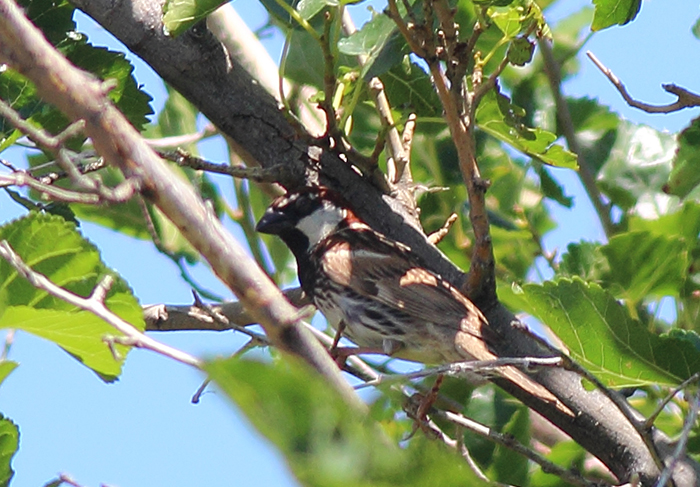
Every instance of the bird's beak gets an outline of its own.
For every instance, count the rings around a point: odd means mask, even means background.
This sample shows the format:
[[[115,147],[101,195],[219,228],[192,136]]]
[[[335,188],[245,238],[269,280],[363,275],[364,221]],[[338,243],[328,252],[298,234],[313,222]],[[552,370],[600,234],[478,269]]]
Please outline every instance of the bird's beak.
[[[256,226],[256,231],[262,233],[277,235],[289,228],[290,222],[287,215],[272,208],[268,208]]]

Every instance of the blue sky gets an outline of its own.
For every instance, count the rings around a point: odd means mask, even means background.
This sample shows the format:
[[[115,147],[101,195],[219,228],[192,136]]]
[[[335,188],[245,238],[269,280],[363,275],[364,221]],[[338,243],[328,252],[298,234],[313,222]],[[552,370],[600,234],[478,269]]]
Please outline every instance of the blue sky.
[[[21,432],[20,453],[14,458],[15,487],[40,486],[61,472],[67,472],[82,484],[94,486],[104,483],[123,487],[217,485],[256,486],[272,485],[282,487],[296,485],[279,454],[263,440],[217,392],[208,392],[197,406],[189,402],[203,378],[199,372],[150,353],[136,350],[130,354],[119,382],[108,386],[52,344],[23,333],[17,333],[10,357],[22,364],[0,388],[0,411],[17,423]],[[625,82],[633,96],[653,104],[674,101],[659,85],[672,82],[699,92],[700,42],[689,32],[700,11],[694,2],[645,0],[639,18],[627,27],[609,29],[594,36],[587,46]],[[127,279],[142,303],[191,303],[190,289],[180,280],[178,269],[154,250],[152,244],[130,239],[87,223],[82,226],[84,234],[101,248],[104,260]],[[699,113],[688,110],[672,115],[648,115],[626,106],[612,86],[587,59],[582,59],[582,74],[565,85],[567,95],[596,97],[629,120],[676,132]],[[575,209],[552,208],[561,227],[546,238],[548,248],[563,248],[571,240],[603,238],[574,174],[561,169],[557,173],[569,193],[577,196]],[[180,333],[155,335],[159,340],[201,356],[227,355],[241,346],[245,339],[232,333]],[[158,111],[164,102],[162,85],[148,67],[132,56],[137,81],[156,97],[153,107]],[[253,29],[263,25],[267,17],[257,2],[240,1],[233,4]],[[95,44],[123,50],[110,36],[83,19],[79,23]],[[193,270],[199,281],[224,296],[232,295],[201,265]],[[21,215],[21,208],[0,192],[0,223]],[[214,141],[201,148],[204,155],[214,160],[224,160],[222,143]],[[549,18],[557,19],[589,2],[567,1],[565,8],[551,12]],[[282,46],[279,37],[274,37],[264,41],[276,59]],[[3,156],[21,166],[21,154],[4,152]],[[223,188],[231,185],[222,177]]]

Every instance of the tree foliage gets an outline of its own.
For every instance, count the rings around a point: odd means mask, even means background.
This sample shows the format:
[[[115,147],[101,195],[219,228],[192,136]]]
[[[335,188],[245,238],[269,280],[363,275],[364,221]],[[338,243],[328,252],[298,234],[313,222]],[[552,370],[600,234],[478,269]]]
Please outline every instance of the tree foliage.
[[[457,217],[438,247],[455,267],[476,276],[484,233],[472,224],[476,213],[486,215],[498,301],[514,313],[526,313],[553,332],[568,368],[586,368],[585,388],[602,388],[648,417],[672,389],[683,384],[687,392],[651,418],[659,431],[687,443],[681,455],[690,464],[700,453],[696,425],[683,422],[697,413],[696,387],[687,383],[700,373],[700,266],[700,217],[697,119],[676,135],[628,122],[593,98],[570,98],[561,93],[561,79],[575,77],[588,33],[632,22],[642,2],[601,0],[551,26],[545,18],[552,1],[518,0],[396,1],[355,30],[343,16],[351,2],[331,0],[262,0],[273,23],[288,39],[279,69],[287,80],[281,120],[294,120],[295,138],[341,154],[379,198],[387,183],[418,195],[419,221],[427,234],[439,230],[452,213]],[[0,98],[5,106],[0,119],[0,152],[18,146],[26,148],[26,160],[11,161],[0,177],[6,200],[26,207],[26,217],[0,225],[0,328],[21,330],[52,341],[107,382],[116,379],[131,347],[146,347],[183,361],[178,353],[141,341],[141,331],[147,329],[139,302],[127,283],[101,261],[99,249],[80,235],[80,223],[89,221],[137,239],[148,239],[181,269],[183,278],[206,299],[219,299],[188,276],[190,266],[206,259],[222,280],[231,283],[152,194],[158,189],[136,185],[124,167],[106,166],[94,140],[14,62],[11,45],[0,50]],[[248,350],[273,345],[288,353],[266,326],[267,337],[256,336],[231,359],[186,362],[201,367],[260,432],[279,448],[302,485],[488,485],[487,479],[513,485],[586,485],[601,474],[606,482],[628,482],[633,474],[625,465],[590,466],[585,449],[570,440],[556,440],[544,455],[524,456],[519,449],[541,440],[532,427],[529,409],[492,384],[480,387],[481,395],[455,377],[445,380],[431,426],[407,440],[414,426],[409,393],[430,391],[434,378],[392,376],[404,367],[395,360],[368,360],[361,365],[382,376],[366,415],[306,363],[273,348],[263,359]],[[24,13],[60,54],[101,81],[109,99],[147,140],[186,151],[160,153],[169,163],[171,179],[187,183],[209,206],[209,217],[238,226],[254,261],[283,287],[293,282],[293,257],[279,241],[255,234],[254,224],[279,188],[267,184],[274,180],[288,186],[278,166],[256,160],[269,171],[255,177],[250,167],[235,169],[252,180],[234,182],[235,203],[226,200],[208,173],[215,169],[196,166],[197,142],[225,134],[238,143],[236,117],[220,131],[198,129],[207,101],[169,87],[165,107],[149,121],[152,97],[140,88],[125,55],[93,46],[73,23],[74,6],[66,1],[24,0]],[[557,227],[550,208],[576,204],[559,175],[577,170],[606,234],[606,242],[573,241],[560,256],[547,251],[542,239]],[[206,28],[203,20],[223,2],[168,0],[159,15],[168,36],[197,39]],[[130,332],[117,331],[89,309],[82,309],[33,281],[17,260],[75,296],[100,300],[110,311],[135,327]],[[465,173],[463,153],[445,99],[462,100],[458,115],[466,120],[480,174]],[[20,443],[16,425],[0,416],[0,485],[10,485],[12,458]],[[230,145],[230,160],[252,162],[255,148]],[[398,167],[399,148],[391,145],[392,134],[402,135],[410,164]],[[0,362],[0,382],[17,367],[5,351]],[[485,199],[475,199],[476,179],[489,181]],[[364,382],[372,377],[355,362],[347,370]],[[480,437],[467,418],[489,426]],[[614,392],[624,387],[637,390],[628,400]],[[382,111],[378,90],[384,95],[389,111]],[[438,71],[449,81],[442,93]],[[668,459],[662,447],[650,456]],[[548,278],[532,279],[537,270]],[[649,442],[658,441],[648,427]]]

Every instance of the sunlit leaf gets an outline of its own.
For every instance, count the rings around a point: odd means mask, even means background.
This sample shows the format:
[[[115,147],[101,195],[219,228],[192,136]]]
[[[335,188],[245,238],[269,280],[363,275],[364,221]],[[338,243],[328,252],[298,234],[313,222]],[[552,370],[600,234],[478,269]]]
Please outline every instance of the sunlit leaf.
[[[519,292],[519,307],[550,327],[565,345],[574,359],[595,375],[606,385],[616,387],[629,387],[653,384],[676,385],[700,370],[700,353],[689,339],[672,336],[656,335],[630,316],[628,310],[609,293],[596,284],[585,282],[575,276],[571,279],[563,278],[541,284],[525,284]]]
[[[332,7],[339,7],[339,0],[300,0],[297,5],[296,9],[304,20],[310,20],[320,12],[327,6]]]
[[[353,56],[362,56],[366,58],[360,75],[367,80],[373,77],[380,76],[401,63],[406,51],[406,41],[399,33],[395,22],[386,15],[382,14],[376,14],[356,32],[338,42],[338,48],[341,53]],[[403,4],[398,8],[403,12]]]
[[[624,25],[633,20],[637,15],[641,7],[641,0],[593,0],[595,7],[595,15],[591,26],[591,30],[598,31],[614,25]]]
[[[597,243],[583,241],[576,243],[570,243],[567,247],[567,252],[562,257],[558,271],[559,275],[569,277],[578,276],[587,281],[600,281],[605,274],[609,273],[609,264],[607,259],[601,251],[601,245]]]
[[[168,33],[174,37],[178,36],[184,32],[196,23],[203,19],[227,1],[225,0],[167,0],[163,6],[163,23]]]
[[[645,231],[621,233],[612,237],[607,245],[601,247],[601,251],[607,258],[609,265],[609,271],[604,280],[612,286],[610,290],[616,295],[637,303],[648,297],[679,296],[684,283],[686,273],[689,266],[688,244],[682,237],[657,234]]]
[[[501,141],[506,142],[514,148],[547,164],[559,167],[577,168],[576,155],[555,144],[556,135],[538,128],[532,129],[522,124],[515,113],[509,99],[503,95],[490,91],[483,99],[477,108],[476,117],[478,127],[485,132]]]
[[[630,232],[635,231],[646,231],[661,235],[682,237],[691,247],[696,245],[697,240],[700,234],[700,203],[692,201],[686,201],[677,211],[663,215],[657,218],[647,219],[637,215],[632,216],[628,221],[628,228]]]
[[[636,125],[622,120],[617,131],[617,136],[608,158],[599,173],[598,184],[611,201],[625,210],[635,208],[636,212],[647,219],[669,212],[669,197],[662,192],[671,171],[671,163],[675,153],[676,145],[673,135],[661,132],[644,125]]]
[[[4,359],[0,361],[0,384],[18,367],[19,363],[9,360]]]
[[[87,298],[101,279],[108,273],[116,278],[104,302],[111,311],[140,329],[144,328],[142,310],[127,284],[102,263],[97,249],[77,232],[74,225],[57,216],[32,213],[26,217],[0,227],[0,240],[7,240],[10,245],[33,270],[46,276],[54,283],[71,292]],[[113,381],[120,373],[122,360],[118,360],[103,341],[106,335],[120,335],[116,330],[94,315],[32,286],[27,280],[19,276],[6,260],[0,259],[0,328],[11,328],[26,331],[54,342],[95,372],[106,381]],[[127,347],[116,345],[117,352],[124,356],[128,351]]]
[[[111,100],[135,127],[140,129],[147,121],[147,116],[153,112],[150,106],[151,97],[139,89],[132,75],[133,67],[123,54],[90,45],[87,40],[86,36],[75,31],[75,24],[72,20],[74,7],[65,0],[56,1],[48,0],[32,0],[23,2],[28,17],[40,28],[47,38],[72,63],[104,80],[110,80],[115,84],[107,95]],[[34,87],[26,78],[11,69],[7,68],[0,72],[0,97],[22,116],[52,134],[57,134],[68,126],[69,120],[57,109],[50,104],[46,103],[38,96]],[[7,139],[16,138],[18,134],[12,126],[0,117],[0,144],[7,145]],[[66,144],[72,148],[79,148],[86,136],[80,134]]]

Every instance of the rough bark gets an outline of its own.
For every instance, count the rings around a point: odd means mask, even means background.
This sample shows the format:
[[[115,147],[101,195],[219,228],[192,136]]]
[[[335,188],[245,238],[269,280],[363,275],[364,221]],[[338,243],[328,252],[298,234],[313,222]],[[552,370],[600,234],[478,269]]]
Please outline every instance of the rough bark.
[[[241,157],[266,167],[283,164],[288,168],[288,178],[283,182],[287,187],[302,186],[319,171],[321,181],[343,193],[356,207],[358,213],[372,226],[409,245],[447,279],[460,288],[465,278],[464,273],[455,267],[414,227],[406,223],[411,217],[402,214],[401,207],[352,170],[339,156],[312,144],[306,137],[301,137],[278,108],[274,99],[231,59],[216,38],[201,25],[176,39],[165,36],[162,24],[161,2],[146,0],[121,1],[99,0],[74,0],[75,4],[108,30],[155,69],[166,81],[186,97],[225,134],[236,142]],[[644,442],[612,402],[597,391],[585,392],[576,373],[564,370],[545,370],[534,376],[579,415],[573,421],[554,408],[526,394],[515,384],[499,381],[499,385],[550,420],[602,461],[624,482],[637,473],[644,485],[651,485],[659,473]],[[516,318],[500,304],[484,311],[491,325],[504,335],[503,345],[496,351],[503,356],[521,356],[542,355],[541,347],[511,324]],[[674,479],[678,486],[697,485],[698,469],[694,462],[687,460],[677,469]],[[657,434],[657,445],[665,457],[667,440]]]

